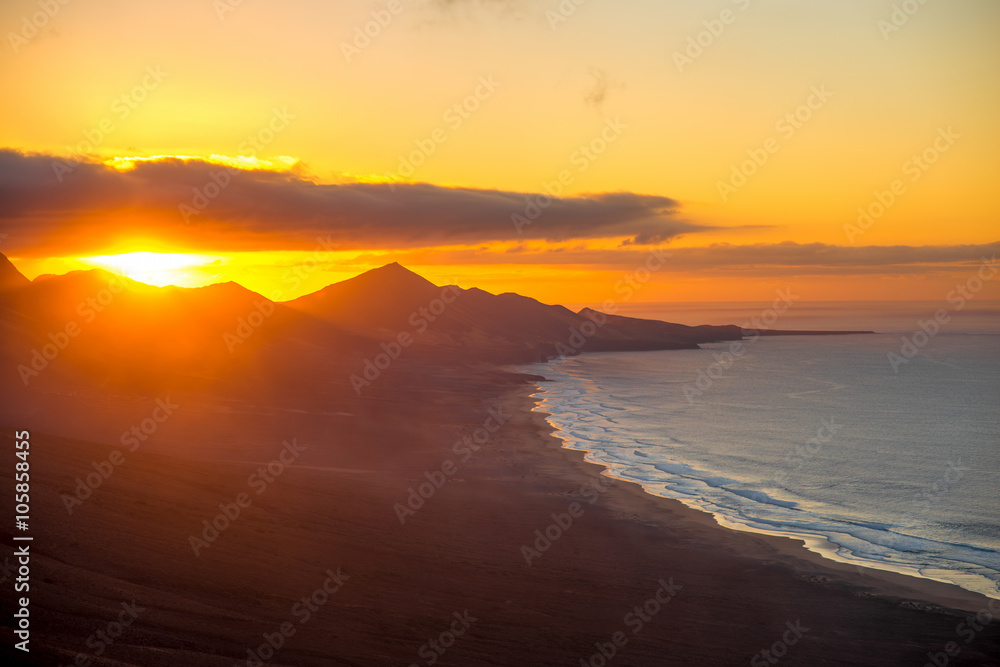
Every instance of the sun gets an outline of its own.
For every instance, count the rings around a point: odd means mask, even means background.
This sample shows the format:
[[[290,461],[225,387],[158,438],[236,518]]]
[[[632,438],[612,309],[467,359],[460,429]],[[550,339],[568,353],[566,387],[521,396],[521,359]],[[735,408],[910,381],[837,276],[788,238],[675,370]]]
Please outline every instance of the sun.
[[[139,252],[127,253],[79,258],[84,263],[111,271],[139,282],[160,287],[170,285],[185,287],[195,287],[210,283],[220,258],[214,256],[182,253]]]

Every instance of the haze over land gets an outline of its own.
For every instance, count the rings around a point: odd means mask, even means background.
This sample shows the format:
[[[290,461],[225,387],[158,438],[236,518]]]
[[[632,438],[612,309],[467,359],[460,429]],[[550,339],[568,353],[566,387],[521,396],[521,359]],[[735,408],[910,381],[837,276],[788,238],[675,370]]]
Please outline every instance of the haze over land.
[[[102,650],[121,665],[253,665],[270,651],[267,637],[286,622],[293,631],[276,653],[285,665],[327,665],[333,660],[388,664],[429,658],[430,644],[457,615],[471,625],[446,658],[460,664],[515,663],[529,650],[531,664],[552,664],[589,656],[596,641],[624,627],[634,633],[639,616],[622,625],[635,601],[669,600],[617,650],[636,664],[662,664],[665,655],[684,664],[730,664],[733,656],[751,656],[790,619],[809,637],[795,647],[802,659],[907,664],[949,642],[965,615],[989,603],[952,586],[824,562],[784,539],[738,533],[717,527],[711,517],[647,495],[636,486],[612,481],[562,447],[533,405],[531,382],[542,380],[484,362],[536,361],[559,350],[690,349],[698,342],[741,338],[740,327],[693,328],[662,323],[584,315],[519,296],[435,286],[399,265],[388,265],[287,304],[276,304],[233,283],[193,289],[144,285],[98,270],[28,280],[0,259],[1,423],[30,430],[32,446],[32,654],[14,652],[11,628],[3,649],[14,664],[49,665],[96,658],[92,636],[130,604],[135,616],[123,636]],[[988,664],[998,645],[996,623],[977,633],[956,664]],[[332,590],[308,613],[298,604],[314,590]]]
[[[158,284],[201,285],[232,280],[275,300],[290,300],[395,260],[437,283],[521,293],[552,304],[611,298],[613,284],[645,262],[649,249],[670,245],[671,256],[636,301],[764,301],[791,282],[807,301],[938,300],[997,250],[995,200],[998,91],[997,5],[987,0],[921,4],[916,14],[895,15],[893,4],[860,0],[802,3],[793,10],[772,2],[636,2],[625,12],[613,3],[587,2],[568,12],[543,0],[408,2],[384,26],[369,27],[380,8],[359,3],[223,3],[183,0],[171,4],[169,18],[153,5],[120,12],[113,3],[66,4],[31,37],[21,18],[30,3],[4,3],[0,19],[15,34],[0,72],[18,99],[0,114],[0,223],[7,236],[0,247],[28,276],[123,263]],[[115,254],[153,251],[191,255],[166,264],[114,259]],[[312,271],[286,279],[289,269],[316,261],[316,251],[326,252]],[[1000,297],[994,284],[980,298]]]
[[[1000,311],[999,160],[1000,3],[990,0],[629,0],[178,0],[170,2],[11,0],[0,3],[0,84],[0,430],[2,434],[0,560],[3,664],[42,666],[615,665],[1000,665],[1000,557],[995,539]]]

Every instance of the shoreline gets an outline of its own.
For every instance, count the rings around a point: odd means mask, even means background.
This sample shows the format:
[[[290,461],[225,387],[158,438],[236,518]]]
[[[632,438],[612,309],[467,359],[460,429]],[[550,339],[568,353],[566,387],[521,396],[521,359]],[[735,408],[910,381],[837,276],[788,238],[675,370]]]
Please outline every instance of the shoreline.
[[[711,516],[606,475],[580,451],[567,449],[535,405],[533,376],[485,369],[413,366],[413,383],[399,383],[376,399],[333,397],[309,405],[314,385],[281,402],[262,394],[213,403],[204,396],[178,394],[173,400],[190,408],[136,452],[81,506],[68,515],[62,496],[117,444],[99,430],[102,424],[131,423],[147,406],[104,396],[99,403],[63,394],[31,393],[39,413],[30,420],[33,443],[33,527],[41,532],[32,549],[32,653],[30,665],[70,664],[82,656],[94,659],[86,640],[133,599],[144,609],[134,628],[107,649],[106,665],[233,667],[285,622],[297,628],[270,664],[301,667],[370,664],[425,664],[420,649],[465,611],[477,620],[439,663],[471,666],[586,664],[615,635],[625,640],[607,665],[742,665],[781,639],[791,623],[806,633],[789,650],[788,664],[917,665],[964,638],[960,631],[978,611],[1000,618],[1000,605],[950,585],[839,565],[805,550],[793,540],[722,528]],[[281,439],[293,437],[308,448],[213,538],[204,526],[247,487],[253,469],[274,459]],[[984,620],[950,665],[1000,664],[1000,622]],[[301,625],[294,604],[341,568],[348,583]],[[505,422],[467,457],[455,446],[487,424],[491,415]],[[412,512],[401,516],[396,505],[410,502],[412,488],[429,488]],[[50,432],[48,415],[60,415],[73,438]],[[194,553],[192,534],[212,541]],[[7,530],[0,558],[13,557]],[[307,408],[290,418],[286,400]],[[652,609],[640,625],[633,609]],[[350,418],[329,414],[333,403]],[[234,407],[242,417],[238,423],[227,418]],[[676,587],[664,603],[663,585]]]
[[[1000,597],[994,598],[966,589],[955,583],[888,568],[870,567],[858,567],[857,563],[831,558],[809,545],[810,538],[819,542],[821,537],[768,532],[738,525],[728,526],[720,522],[715,513],[689,505],[682,500],[651,493],[639,482],[614,475],[610,466],[586,458],[592,451],[571,446],[560,435],[560,429],[548,421],[549,414],[542,407],[544,389],[539,382],[533,382],[523,398],[527,401],[531,413],[541,420],[540,429],[548,432],[541,435],[556,440],[561,451],[579,456],[578,464],[599,468],[602,475],[609,477],[638,495],[653,501],[652,505],[670,505],[673,513],[689,514],[684,519],[707,524],[721,531],[741,533],[767,539],[770,547],[787,559],[797,559],[811,566],[830,570],[830,580],[850,587],[857,593],[874,588],[877,595],[893,598],[912,597],[917,604],[922,602],[948,609],[976,612],[986,607],[991,599],[1000,601]],[[744,553],[745,557],[770,561],[773,556],[760,553]],[[866,570],[865,574],[859,573],[859,569]]]

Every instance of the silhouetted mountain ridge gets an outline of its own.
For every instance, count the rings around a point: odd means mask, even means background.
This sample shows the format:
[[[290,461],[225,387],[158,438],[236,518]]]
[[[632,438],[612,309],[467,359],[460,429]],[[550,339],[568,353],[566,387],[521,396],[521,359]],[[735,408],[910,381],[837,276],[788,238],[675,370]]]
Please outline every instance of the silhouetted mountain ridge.
[[[4,256],[0,259],[0,322],[5,332],[3,352],[20,369],[35,354],[70,329],[72,341],[60,355],[91,371],[138,380],[146,375],[209,378],[230,376],[235,368],[272,362],[309,371],[317,358],[333,364],[368,356],[383,343],[405,337],[415,356],[447,363],[522,363],[593,351],[692,349],[706,342],[739,340],[744,334],[738,326],[689,326],[602,313],[586,307],[577,314],[561,305],[549,305],[513,292],[496,295],[476,287],[438,286],[395,262],[285,303],[276,303],[232,281],[196,288],[150,286],[97,268],[28,281]]]
[[[72,272],[31,282],[0,293],[0,322],[5,332],[2,350],[6,367],[16,371],[20,380],[34,381],[33,371],[51,373],[50,368],[83,371],[92,376],[121,380],[133,385],[160,382],[200,383],[250,372],[271,362],[289,366],[288,357],[301,364],[321,349],[326,358],[348,359],[374,348],[374,341],[347,333],[338,328],[274,302],[232,281],[195,288],[148,285],[99,269]]]
[[[0,291],[5,291],[20,288],[28,285],[30,282],[24,275],[19,272],[6,256],[0,254]]]
[[[543,304],[535,299],[510,292],[496,295],[475,287],[464,289],[454,286],[436,286],[395,262],[288,302],[290,307],[358,333],[391,339],[403,332],[412,334],[420,346],[434,346],[474,358],[496,361],[533,361],[560,355],[592,351],[675,349],[696,347],[700,343],[718,340],[737,340],[741,335],[737,327],[690,327],[660,323],[650,327],[630,318],[610,317],[602,322],[594,322],[596,316],[574,313],[563,306]]]

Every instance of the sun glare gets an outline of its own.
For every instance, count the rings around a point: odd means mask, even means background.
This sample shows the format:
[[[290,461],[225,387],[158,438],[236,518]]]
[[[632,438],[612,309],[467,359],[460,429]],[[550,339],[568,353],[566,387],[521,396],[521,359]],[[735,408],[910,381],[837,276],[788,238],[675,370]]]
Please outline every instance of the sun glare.
[[[297,159],[290,156],[276,156],[272,158],[262,158],[241,155],[233,156],[212,154],[206,157],[189,155],[159,155],[144,157],[128,156],[111,157],[103,161],[105,164],[119,171],[127,171],[135,168],[136,164],[144,162],[156,162],[171,159],[186,161],[200,161],[243,170],[289,171],[298,163]]]
[[[175,285],[185,287],[199,286],[211,281],[206,281],[206,271],[211,269],[211,265],[219,260],[216,256],[176,253],[140,252],[130,252],[124,254],[96,256],[80,258],[82,262],[117,273],[136,281],[156,286]]]

